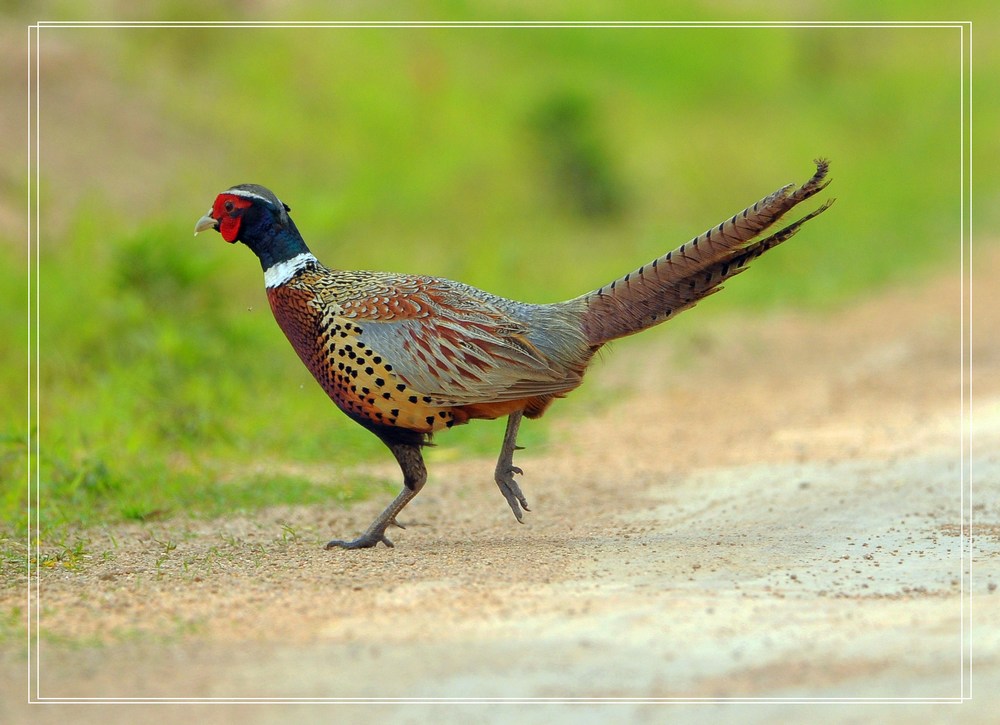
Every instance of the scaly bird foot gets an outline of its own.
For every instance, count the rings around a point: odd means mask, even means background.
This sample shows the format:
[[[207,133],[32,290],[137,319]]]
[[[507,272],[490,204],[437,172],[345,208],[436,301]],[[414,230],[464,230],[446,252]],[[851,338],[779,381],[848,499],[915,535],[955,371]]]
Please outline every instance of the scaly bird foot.
[[[399,461],[404,472],[405,485],[391,504],[377,517],[363,534],[353,541],[333,540],[327,543],[325,547],[328,550],[333,548],[356,549],[376,547],[379,542],[390,548],[395,547],[384,533],[391,524],[401,529],[405,528],[396,519],[398,514],[422,487],[427,477],[418,446],[403,446],[395,447],[389,446]]]
[[[500,454],[495,470],[495,481],[518,522],[522,523],[522,511],[530,511],[526,499],[512,476],[523,474],[523,470],[513,464],[514,451],[522,449],[516,443],[516,438],[522,416],[524,411],[516,410],[509,415]]]
[[[495,470],[495,480],[500,490],[510,507],[518,522],[523,523],[522,516],[522,511],[530,511],[525,497],[513,476],[523,474],[522,468],[512,465],[505,466],[501,462]]]
[[[353,541],[335,540],[330,541],[324,546],[327,550],[335,548],[352,549],[373,548],[380,542],[390,548],[394,548],[394,544],[388,539],[383,531],[371,531],[370,529]]]

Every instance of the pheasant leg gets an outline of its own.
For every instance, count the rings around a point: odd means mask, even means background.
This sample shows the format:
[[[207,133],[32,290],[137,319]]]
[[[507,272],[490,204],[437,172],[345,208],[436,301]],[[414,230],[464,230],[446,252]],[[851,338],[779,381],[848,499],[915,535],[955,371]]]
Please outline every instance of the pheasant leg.
[[[404,475],[404,487],[398,495],[374,521],[362,535],[352,541],[330,540],[324,548],[329,549],[338,547],[346,549],[373,548],[380,542],[391,548],[393,544],[384,533],[390,524],[404,528],[396,522],[396,516],[419,492],[426,481],[427,475],[419,445],[388,444],[398,462]]]
[[[515,411],[509,415],[502,446],[495,471],[495,480],[518,522],[522,522],[522,510],[530,511],[526,499],[519,486],[514,479],[515,474],[523,474],[523,470],[513,464],[514,451],[518,449],[516,439],[523,411]]]

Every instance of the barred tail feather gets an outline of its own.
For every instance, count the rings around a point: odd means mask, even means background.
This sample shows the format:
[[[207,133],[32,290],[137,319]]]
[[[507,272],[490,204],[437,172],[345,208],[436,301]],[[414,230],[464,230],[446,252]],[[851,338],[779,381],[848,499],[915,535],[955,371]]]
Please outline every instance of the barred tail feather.
[[[765,238],[753,241],[788,211],[826,187],[827,160],[818,159],[816,173],[802,187],[785,186],[717,226],[663,256],[616,280],[573,301],[583,305],[582,320],[584,332],[590,344],[597,345],[635,333],[660,323],[691,307],[699,300],[719,290],[723,282],[746,269],[748,264],[768,250],[793,236],[802,225],[829,208],[832,199],[811,213]]]

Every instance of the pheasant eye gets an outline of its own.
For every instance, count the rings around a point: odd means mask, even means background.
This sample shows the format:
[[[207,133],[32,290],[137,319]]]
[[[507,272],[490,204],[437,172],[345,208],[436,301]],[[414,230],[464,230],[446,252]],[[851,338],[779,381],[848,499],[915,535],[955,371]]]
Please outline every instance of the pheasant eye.
[[[231,200],[227,200],[224,204],[225,211],[230,214],[234,209],[234,204]]]

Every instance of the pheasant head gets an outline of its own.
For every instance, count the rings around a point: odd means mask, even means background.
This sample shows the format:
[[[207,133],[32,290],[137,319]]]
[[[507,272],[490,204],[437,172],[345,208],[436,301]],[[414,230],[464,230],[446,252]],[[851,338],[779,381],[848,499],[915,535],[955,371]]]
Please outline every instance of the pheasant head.
[[[289,214],[290,208],[279,200],[274,193],[262,186],[251,184],[241,184],[228,189],[217,196],[211,208],[195,225],[194,235],[209,229],[216,229],[228,243],[241,242],[250,248],[258,257],[264,270],[309,251]]]

